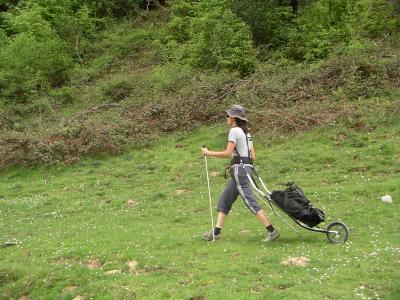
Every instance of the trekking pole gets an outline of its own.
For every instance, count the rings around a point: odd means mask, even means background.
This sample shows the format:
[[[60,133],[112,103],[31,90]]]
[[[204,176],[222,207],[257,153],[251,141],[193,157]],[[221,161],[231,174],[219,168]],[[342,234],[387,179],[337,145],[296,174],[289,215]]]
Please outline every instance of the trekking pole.
[[[204,156],[206,172],[207,181],[208,189],[209,200],[210,208],[211,223],[212,227],[212,234],[213,238],[212,241],[215,241],[214,230],[213,214],[212,207],[211,193],[210,186],[208,171],[207,157],[205,156]],[[206,148],[206,146],[203,146],[203,148]]]

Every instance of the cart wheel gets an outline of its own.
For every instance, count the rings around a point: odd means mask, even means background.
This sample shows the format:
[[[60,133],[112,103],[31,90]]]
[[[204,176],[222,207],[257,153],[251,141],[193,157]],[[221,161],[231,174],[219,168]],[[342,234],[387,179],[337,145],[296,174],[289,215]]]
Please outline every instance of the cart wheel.
[[[348,227],[344,223],[337,221],[330,223],[327,228],[328,231],[334,231],[332,232],[327,232],[327,237],[330,242],[338,244],[339,243],[344,243],[348,240],[349,232]]]

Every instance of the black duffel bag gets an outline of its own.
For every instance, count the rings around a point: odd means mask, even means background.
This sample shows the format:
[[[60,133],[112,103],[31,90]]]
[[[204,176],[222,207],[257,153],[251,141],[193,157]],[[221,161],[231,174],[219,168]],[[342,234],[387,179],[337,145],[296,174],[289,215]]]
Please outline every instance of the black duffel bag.
[[[324,221],[325,215],[323,211],[317,208],[314,208],[311,203],[307,198],[301,188],[300,188],[293,183],[287,183],[288,188],[283,191],[273,191],[270,197],[277,205],[294,218],[311,227],[313,227]]]

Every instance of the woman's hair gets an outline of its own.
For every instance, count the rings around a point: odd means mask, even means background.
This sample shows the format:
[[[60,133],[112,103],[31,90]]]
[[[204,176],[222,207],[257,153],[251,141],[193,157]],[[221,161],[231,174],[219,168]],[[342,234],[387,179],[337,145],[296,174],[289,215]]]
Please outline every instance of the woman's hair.
[[[245,133],[245,134],[249,133],[249,130],[246,125],[247,125],[247,122],[243,120],[236,117],[235,116],[235,121],[237,126],[241,128],[242,128]]]

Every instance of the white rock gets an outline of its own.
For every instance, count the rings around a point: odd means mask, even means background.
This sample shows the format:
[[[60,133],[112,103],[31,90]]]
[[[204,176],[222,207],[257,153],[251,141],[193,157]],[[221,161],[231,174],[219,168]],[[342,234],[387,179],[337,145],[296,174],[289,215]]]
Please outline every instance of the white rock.
[[[122,273],[121,270],[111,270],[104,273],[107,275],[112,275],[121,274]]]
[[[382,201],[388,203],[392,203],[392,197],[389,195],[384,195],[386,196],[382,196],[381,199]]]

